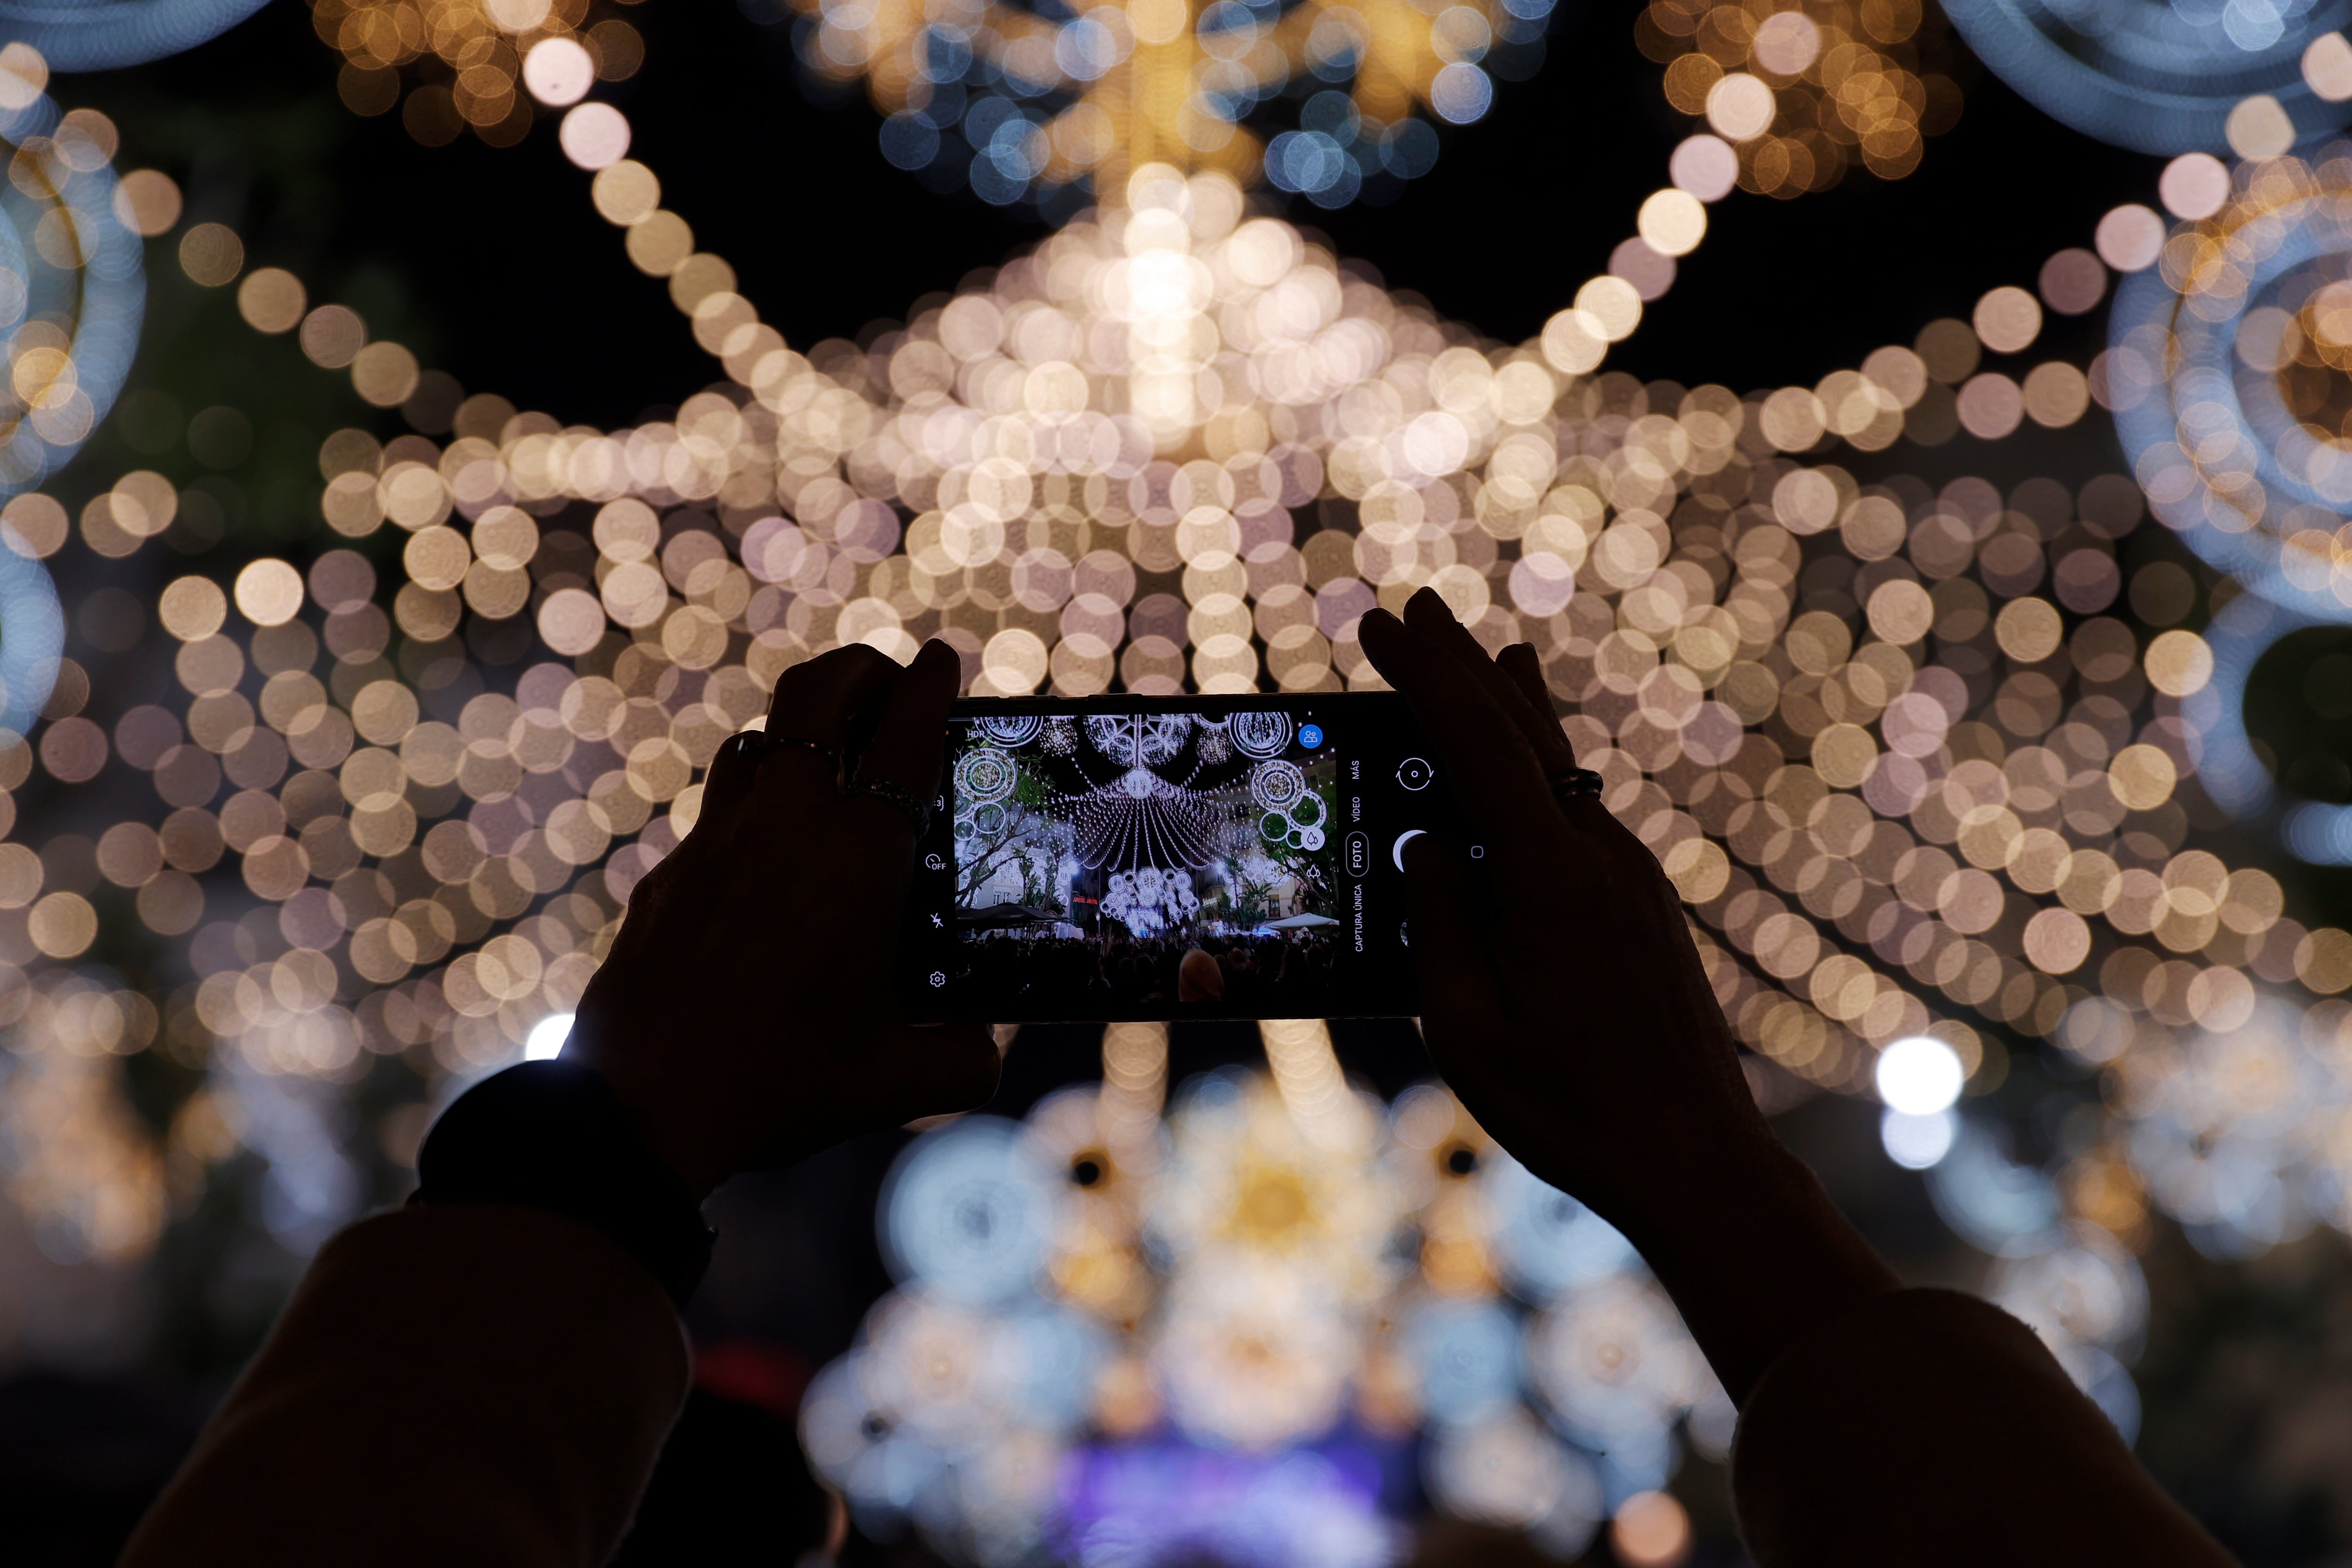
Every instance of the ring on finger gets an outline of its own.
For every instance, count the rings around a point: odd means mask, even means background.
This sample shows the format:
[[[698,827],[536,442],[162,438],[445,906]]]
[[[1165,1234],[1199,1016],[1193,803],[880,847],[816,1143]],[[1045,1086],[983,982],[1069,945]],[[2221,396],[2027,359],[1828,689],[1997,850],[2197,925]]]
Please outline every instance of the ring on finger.
[[[835,748],[804,737],[771,735],[762,731],[748,731],[740,733],[734,739],[738,752],[757,764],[781,748],[791,747],[805,749],[824,757],[838,772],[841,755]]]
[[[844,794],[868,795],[884,802],[907,816],[919,840],[928,832],[931,816],[931,806],[910,792],[889,781],[857,777],[850,780],[844,787]]]
[[[1563,800],[1580,797],[1597,797],[1602,793],[1604,782],[1601,774],[1594,771],[1580,767],[1570,767],[1555,771],[1547,775],[1547,782],[1555,798]]]

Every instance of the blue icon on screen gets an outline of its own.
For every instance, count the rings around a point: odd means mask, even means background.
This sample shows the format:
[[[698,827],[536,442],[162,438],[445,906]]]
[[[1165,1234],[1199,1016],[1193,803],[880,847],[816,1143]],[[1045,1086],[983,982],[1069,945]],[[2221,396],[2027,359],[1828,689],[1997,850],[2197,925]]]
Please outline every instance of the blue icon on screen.
[[[1318,749],[1324,742],[1324,732],[1318,725],[1309,723],[1301,727],[1298,732],[1298,738],[1301,745],[1309,750]]]

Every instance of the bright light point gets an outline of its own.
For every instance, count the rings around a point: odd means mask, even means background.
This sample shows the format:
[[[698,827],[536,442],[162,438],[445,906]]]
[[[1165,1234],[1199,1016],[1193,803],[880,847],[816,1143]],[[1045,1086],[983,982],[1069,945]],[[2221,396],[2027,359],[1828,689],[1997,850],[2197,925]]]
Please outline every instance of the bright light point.
[[[579,167],[598,171],[620,161],[629,150],[630,125],[620,110],[605,103],[581,103],[568,110],[559,129],[559,143],[567,157]]]
[[[594,63],[585,48],[575,40],[566,37],[547,37],[537,44],[524,58],[522,73],[525,85],[533,97],[551,107],[563,107],[579,101],[594,84]]]
[[[1921,1170],[1936,1165],[1949,1152],[1956,1136],[1958,1117],[1948,1110],[1916,1116],[1890,1109],[1883,1113],[1881,1129],[1883,1144],[1890,1160],[1906,1169]]]
[[[1915,1037],[1895,1041],[1882,1052],[1875,1066],[1874,1081],[1883,1101],[1894,1110],[1912,1116],[1928,1116],[1948,1110],[1958,1100],[1966,1076],[1958,1058],[1949,1046],[1933,1037]]]
[[[576,1016],[571,1012],[549,1016],[531,1028],[525,1042],[524,1058],[532,1061],[555,1059],[560,1054],[571,1033]]]
[[[2168,163],[2159,180],[2159,195],[2166,207],[2177,217],[2192,221],[2210,217],[2228,202],[2231,186],[2228,168],[2210,153],[2197,152],[2182,154]]]
[[[1637,216],[1638,233],[1653,248],[1668,257],[1682,257],[1696,248],[1705,235],[1706,225],[1706,209],[1697,197],[1679,188],[1671,187],[1653,193],[1644,202]]]

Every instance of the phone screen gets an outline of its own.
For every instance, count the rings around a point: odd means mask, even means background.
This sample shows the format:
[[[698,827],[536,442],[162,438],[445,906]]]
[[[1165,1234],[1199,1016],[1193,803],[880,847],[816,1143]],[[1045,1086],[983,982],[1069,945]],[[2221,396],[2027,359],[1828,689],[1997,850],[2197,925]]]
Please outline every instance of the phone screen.
[[[1462,827],[1430,746],[1396,695],[1368,693],[1304,697],[963,700],[951,715],[942,794],[919,856],[900,963],[908,1013],[916,1019],[993,1021],[1406,1016],[1415,1011],[1402,848],[1415,832]]]

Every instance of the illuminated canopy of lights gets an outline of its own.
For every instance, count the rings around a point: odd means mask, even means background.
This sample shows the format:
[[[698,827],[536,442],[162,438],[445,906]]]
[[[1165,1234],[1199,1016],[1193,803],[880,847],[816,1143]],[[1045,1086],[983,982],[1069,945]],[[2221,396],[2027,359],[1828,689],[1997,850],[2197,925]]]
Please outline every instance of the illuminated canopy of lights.
[[[167,818],[124,825],[122,874],[202,974],[163,1010],[185,1034],[278,1071],[347,1072],[361,1052],[429,1047],[450,1072],[507,1060],[541,1016],[569,1009],[628,887],[692,819],[696,773],[787,662],[846,639],[903,652],[935,633],[965,651],[975,691],[1322,689],[1372,680],[1353,634],[1363,609],[1433,584],[1487,642],[1530,637],[1545,656],[1580,749],[1692,901],[1724,1002],[1759,1054],[1811,1083],[1857,1088],[1875,1044],[1925,1033],[1947,1038],[1972,1074],[1999,1071],[1993,1039],[2054,1034],[2112,1055],[2104,997],[2185,1026],[2243,1023],[2258,984],[2346,985],[2347,940],[2286,921],[2273,880],[2192,848],[2174,788],[2196,760],[2173,703],[2205,680],[2204,643],[2174,631],[2144,647],[2119,619],[2112,542],[2141,515],[2129,481],[1861,485],[1822,456],[1833,434],[1864,451],[2079,419],[2089,384],[2064,362],[2023,364],[2042,306],[2016,288],[1817,385],[1755,395],[1562,373],[1538,343],[1506,349],[1398,304],[1274,220],[1248,217],[1230,181],[1144,172],[1129,209],[1105,211],[874,344],[785,349],[699,257],[677,260],[672,287],[738,380],[657,426],[599,433],[469,398],[445,440],[339,434],[322,449],[324,519],[347,537],[399,529],[404,577],[385,612],[365,560],[345,549],[173,583],[156,616],[177,637],[187,707],[52,722],[38,748],[58,776],[85,781],[110,763],[152,770]],[[239,285],[247,317],[298,336],[388,407],[423,384],[413,356],[265,269]],[[87,899],[26,871],[25,959],[77,957],[95,936]],[[30,495],[8,517],[36,544],[110,540],[111,500],[79,520]],[[522,658],[511,688],[468,697],[467,624]],[[641,215],[651,175],[618,161],[596,183],[608,211],[634,187]],[[2050,288],[2081,309],[2080,251]]]
[[[1133,170],[1149,163],[1222,171],[1245,184],[1264,180],[1327,208],[1389,195],[1434,165],[1439,139],[1418,108],[1452,125],[1482,120],[1501,79],[1525,79],[1541,62],[1552,0],[1367,0],[1354,5],[1286,0],[1131,0],[1053,13],[996,0],[953,0],[919,8],[840,0],[793,0],[795,44],[805,67],[822,80],[864,81],[885,119],[880,142],[888,160],[942,189],[962,184],[999,205],[1030,198],[1061,216],[1078,209],[1095,190],[1118,191]]]
[[[2149,495],[2165,524],[2260,544],[2312,614],[2336,580],[2334,529],[2305,511],[2341,432],[2326,281],[2266,317],[2248,281],[2335,249],[2336,152],[2292,157],[2278,102],[2232,114],[2235,171],[2202,153],[2175,161],[2152,207],[2121,206],[2041,269],[1807,387],[1687,386],[1601,369],[1732,189],[1810,189],[1832,156],[1903,174],[1938,100],[1906,11],[1648,14],[1706,115],[1614,260],[1527,343],[1497,343],[1404,300],[1248,201],[1227,173],[1138,162],[1042,246],[864,342],[788,346],[628,153],[626,117],[584,97],[635,44],[583,12],[320,4],[355,110],[387,110],[408,80],[411,131],[517,139],[545,104],[594,202],[725,373],[667,419],[602,431],[464,390],[213,223],[184,226],[170,178],[128,174],[95,211],[168,246],[184,274],[410,429],[336,431],[320,448],[321,538],[281,558],[200,553],[149,597],[91,595],[73,615],[93,647],[130,649],[151,620],[172,638],[173,696],[123,708],[61,659],[38,726],[0,754],[0,932],[7,1187],[54,1258],[137,1258],[211,1166],[247,1148],[268,1166],[262,1217],[291,1247],[312,1247],[359,1203],[349,1104],[374,1058],[405,1059],[433,1094],[519,1057],[535,1029],[572,1009],[635,883],[693,825],[707,763],[791,663],[842,643],[955,645],[976,693],[1323,690],[1378,685],[1355,634],[1362,613],[1433,586],[1485,644],[1535,643],[1580,754],[1679,888],[1761,1101],[1872,1089],[1884,1047],[1933,1041],[1980,1093],[2019,1048],[2061,1050],[2105,1077],[2051,1164],[2021,1164],[1969,1100],[1886,1124],[1955,1232],[2001,1260],[1987,1289],[2044,1331],[2078,1380],[2126,1425],[2150,1204],[2221,1257],[2352,1220],[2339,1125],[2352,1098],[2352,935],[2297,922],[2276,879],[2196,843],[2233,624],[2189,631],[2199,584],[2175,564],[2118,565]],[[1267,1026],[1272,1086],[1233,1078],[1163,1125],[1165,1057],[1151,1031],[1109,1030],[1103,1084],[992,1137],[1040,1170],[1051,1241],[1007,1294],[959,1298],[916,1253],[847,1400],[903,1413],[928,1448],[856,1422],[830,1464],[892,1509],[931,1496],[946,1434],[1002,1433],[929,1522],[980,1557],[1041,1530],[1058,1454],[1172,1413],[1190,1431],[1278,1447],[1342,1414],[1429,1429],[1444,1505],[1571,1540],[1613,1509],[1622,1531],[1666,1517],[1642,1489],[1715,1418],[1677,1326],[1605,1226],[1489,1159],[1474,1205],[1412,1174],[1421,1115],[1486,1148],[1435,1089],[1383,1108],[1351,1091],[1318,1025]],[[137,469],[71,510],[38,489],[9,500],[0,539],[27,569],[67,550],[131,561],[209,498]],[[2123,414],[2135,468],[2086,482],[1908,478],[1895,451],[2076,426],[2096,400]],[[206,1076],[159,1143],[126,1109],[121,1058],[153,1048]],[[98,801],[153,800],[98,832],[35,836],[16,814],[35,770]],[[2046,317],[2092,310],[2126,274],[2115,342],[2088,367],[2033,353]],[[102,180],[113,128],[63,116],[44,158]],[[1234,1396],[1245,1331],[1300,1347],[1279,1382]],[[156,949],[131,978],[107,911],[134,910]],[[1152,1305],[1196,1353],[1172,1358],[1132,1329]],[[2257,422],[2245,367],[2271,375],[2292,418]],[[411,1149],[424,1100],[371,1131]],[[1383,1250],[1407,1222],[1421,1240],[1417,1273]],[[1083,1148],[1108,1185],[1069,1200]],[[1338,1181],[1376,1152],[1393,1182]],[[1066,1240],[1070,1202],[1100,1237]],[[1507,1391],[1501,1344],[1528,1347]]]

